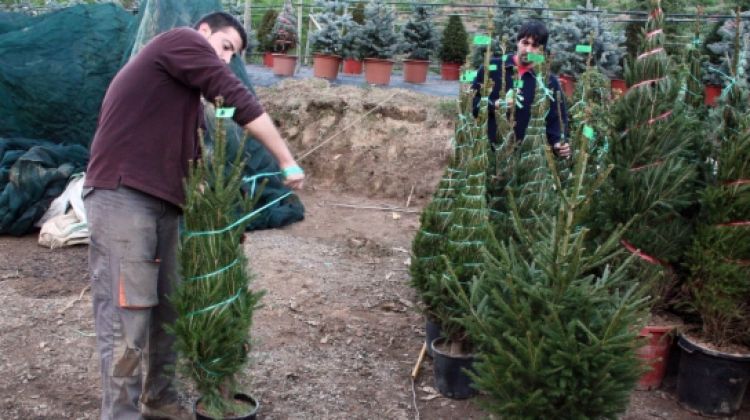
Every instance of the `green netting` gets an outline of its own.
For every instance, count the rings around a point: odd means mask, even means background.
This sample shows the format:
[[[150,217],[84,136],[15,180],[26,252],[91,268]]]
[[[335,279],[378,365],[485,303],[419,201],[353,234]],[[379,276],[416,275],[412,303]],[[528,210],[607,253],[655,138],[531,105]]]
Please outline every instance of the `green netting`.
[[[110,81],[130,56],[156,35],[177,26],[189,26],[204,14],[220,9],[219,0],[198,0],[187,2],[176,0],[148,0],[141,3],[141,14],[137,17],[113,4],[79,5],[36,17],[13,13],[0,13],[0,148],[0,234],[8,233],[18,235],[28,232],[55,196],[60,194],[73,171],[84,171],[88,159],[87,148],[93,136],[102,99]],[[298,199],[292,198],[273,206],[250,225],[249,229],[277,227],[303,219],[304,209]],[[244,151],[248,159],[245,175],[279,172],[276,163],[256,140],[248,141]],[[278,177],[271,175],[259,201],[259,206],[272,202],[288,192]],[[231,64],[233,71],[252,90],[245,68],[240,59],[235,58]],[[236,148],[243,131],[234,125],[229,141]]]

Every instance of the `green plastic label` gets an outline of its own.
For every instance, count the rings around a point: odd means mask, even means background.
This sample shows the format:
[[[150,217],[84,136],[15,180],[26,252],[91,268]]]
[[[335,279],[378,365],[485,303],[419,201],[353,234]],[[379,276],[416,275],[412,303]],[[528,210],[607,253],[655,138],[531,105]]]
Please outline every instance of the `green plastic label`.
[[[234,114],[236,108],[234,107],[228,107],[224,108],[217,108],[216,111],[216,115],[215,113],[216,118],[231,118]]]
[[[595,139],[595,133],[594,129],[590,126],[586,125],[584,125],[582,134],[587,138],[591,140]]]
[[[473,40],[473,44],[475,45],[484,46],[488,45],[492,42],[490,36],[484,35],[475,35]]]
[[[477,75],[477,71],[465,71],[461,76],[461,82],[470,83],[472,83],[475,79]]]
[[[489,71],[493,71],[497,70],[497,65],[493,64],[489,65]]]
[[[527,60],[531,62],[538,63],[542,63],[546,60],[545,59],[544,55],[540,54],[528,53],[527,56]]]
[[[519,89],[523,88],[524,84],[523,80],[514,80],[514,87]]]
[[[579,53],[591,53],[592,51],[592,46],[590,45],[577,45],[575,51]]]

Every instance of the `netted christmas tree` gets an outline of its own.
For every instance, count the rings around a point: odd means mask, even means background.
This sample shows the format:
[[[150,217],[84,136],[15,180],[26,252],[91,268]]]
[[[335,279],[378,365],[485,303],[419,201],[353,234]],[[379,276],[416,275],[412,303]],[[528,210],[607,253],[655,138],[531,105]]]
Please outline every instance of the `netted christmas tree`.
[[[658,301],[668,298],[673,278],[670,267],[679,264],[692,238],[698,176],[697,167],[696,134],[701,132],[693,126],[700,123],[686,119],[685,106],[680,99],[681,81],[674,77],[669,59],[664,48],[663,13],[656,0],[648,19],[639,55],[626,64],[625,77],[630,89],[614,104],[607,162],[615,166],[601,195],[597,197],[599,220],[590,224],[603,238],[620,225],[632,223],[622,239],[623,246],[639,256],[637,267],[644,281],[652,286],[652,296]]]
[[[554,21],[550,28],[550,35],[549,48],[554,54],[552,70],[556,73],[577,77],[586,70],[589,57],[579,51],[583,48],[591,48],[591,65],[596,66],[611,79],[621,79],[622,69],[620,64],[625,52],[624,42],[625,38],[624,32],[617,30],[612,23],[605,19],[600,17],[600,8],[578,6],[575,11],[561,21]]]
[[[363,25],[361,33],[362,43],[362,54],[364,58],[390,59],[399,52],[400,46],[400,40],[398,35],[395,30],[395,21],[396,17],[395,10],[391,5],[375,0],[370,0],[365,7],[365,21]]]
[[[429,60],[432,55],[436,52],[439,45],[439,41],[433,20],[434,12],[432,7],[418,3],[411,3],[411,13],[408,20],[403,26],[402,43],[401,51],[406,54],[408,59],[415,60]]]
[[[703,73],[703,64],[706,58],[702,52],[700,36],[701,30],[700,19],[697,19],[694,28],[693,38],[686,46],[685,62],[684,91],[685,102],[695,111],[703,113],[701,109],[704,104]],[[701,115],[700,119],[704,119]]]
[[[736,33],[735,40],[734,66],[730,69],[731,81],[724,99],[710,121],[718,134],[712,159],[715,164],[714,176],[701,195],[701,215],[694,241],[688,256],[690,275],[685,287],[688,294],[688,305],[700,318],[704,337],[716,345],[739,344],[750,346],[750,254],[750,117],[747,112],[750,94],[744,72],[748,55],[743,51]]]
[[[460,16],[456,15],[451,15],[443,32],[439,54],[440,61],[444,63],[463,64],[469,52],[468,36]]]
[[[587,146],[589,140],[578,136],[573,148],[578,149],[571,176],[575,181],[564,185],[557,175],[555,159],[550,149],[545,149],[547,168],[553,179],[553,205],[533,213],[534,223],[528,223],[528,217],[521,214],[512,194],[509,203],[515,233],[502,242],[498,253],[487,260],[485,272],[468,293],[454,287],[456,298],[466,306],[462,322],[478,349],[478,359],[471,374],[476,387],[488,396],[482,402],[492,413],[506,419],[568,418],[573,419],[615,418],[627,408],[630,394],[641,371],[636,349],[641,345],[636,336],[643,317],[646,302],[625,266],[612,264],[624,252],[617,242],[622,230],[616,230],[597,248],[586,246],[588,231],[581,223],[594,194],[608,172],[605,168],[595,180],[589,177]]]
[[[345,11],[348,3],[338,0],[318,0],[315,5],[323,10],[313,15],[320,28],[310,34],[310,42],[314,51],[321,54],[342,56],[344,49],[344,35],[346,31],[351,25],[351,18]]]
[[[234,399],[237,385],[237,376],[247,361],[251,343],[249,334],[253,316],[262,294],[248,288],[252,278],[241,242],[248,217],[238,218],[238,210],[247,215],[254,207],[254,198],[243,195],[242,154],[228,156],[223,123],[219,120],[216,126],[213,148],[209,153],[203,144],[204,158],[192,165],[186,184],[186,202],[183,209],[184,230],[180,239],[178,255],[182,282],[171,299],[178,316],[170,331],[175,337],[175,349],[178,354],[178,367],[194,384],[201,397],[202,411],[216,418],[224,418],[228,413],[245,412],[247,407],[238,407]]]
[[[290,0],[286,0],[282,10],[277,17],[270,36],[273,41],[273,51],[280,53],[286,53],[296,47],[298,42],[297,25],[297,18],[292,4]]]

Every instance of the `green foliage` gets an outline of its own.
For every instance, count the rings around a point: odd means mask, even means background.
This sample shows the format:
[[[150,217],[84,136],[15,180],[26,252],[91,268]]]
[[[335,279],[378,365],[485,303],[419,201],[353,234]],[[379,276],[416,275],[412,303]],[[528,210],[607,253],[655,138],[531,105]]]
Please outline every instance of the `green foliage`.
[[[705,78],[708,83],[725,86],[731,83],[732,69],[747,81],[750,81],[750,60],[741,60],[738,52],[744,57],[750,56],[750,10],[740,15],[745,20],[733,19],[727,20],[717,27],[712,38],[706,40],[705,47],[709,54],[709,61],[704,68]],[[740,27],[739,36],[736,37],[738,24]]]
[[[278,12],[273,9],[268,9],[264,14],[260,25],[257,32],[257,37],[260,44],[259,46],[262,51],[267,52],[273,51],[273,43],[272,32],[278,16]]]
[[[611,23],[599,17],[598,8],[586,9],[579,6],[576,11],[568,15],[563,21],[554,21],[550,29],[550,51],[554,54],[553,65],[553,72],[577,77],[586,70],[589,55],[575,51],[578,45],[588,45],[592,47],[591,60],[591,65],[599,67],[602,72],[612,79],[622,78],[622,68],[620,64],[625,52],[622,45],[626,39],[624,33],[615,29]]]
[[[339,0],[318,0],[316,6],[323,8],[321,12],[315,14],[314,16],[321,28],[310,35],[310,41],[312,45],[312,49],[316,52],[328,55],[343,55],[344,45],[344,34],[347,28],[350,27],[350,16],[344,13],[346,8],[346,3]]]
[[[400,44],[400,40],[395,28],[395,21],[396,17],[394,7],[377,0],[372,0],[365,6],[365,21],[360,35],[362,44],[361,43],[362,56],[365,58],[389,59],[399,52]]]
[[[593,179],[586,174],[596,171],[588,168],[587,139],[576,137],[574,147],[577,151],[570,182],[563,182],[557,173],[555,160],[549,148],[545,152],[549,181],[554,187],[548,200],[554,204],[538,211],[521,211],[511,192],[509,205],[515,232],[503,241],[497,254],[487,257],[486,271],[467,293],[457,288],[451,288],[466,308],[462,322],[480,352],[472,374],[475,385],[489,397],[483,402],[491,412],[506,419],[567,418],[615,418],[627,408],[629,394],[641,372],[641,363],[636,354],[639,343],[636,334],[644,314],[646,301],[623,265],[610,265],[622,251],[617,242],[623,229],[614,230],[598,248],[586,246],[588,231],[580,222],[608,171],[600,169],[601,175]]]
[[[353,21],[359,25],[363,25],[365,21],[365,13],[364,15],[365,4],[362,2],[356,4],[352,10],[351,15]]]
[[[236,376],[246,362],[250,344],[249,334],[253,315],[263,292],[253,292],[248,288],[251,278],[241,242],[247,221],[218,233],[236,221],[236,209],[241,209],[244,215],[254,207],[253,197],[244,197],[241,189],[243,161],[239,152],[235,157],[228,156],[224,127],[218,120],[212,152],[193,165],[186,183],[186,202],[183,209],[184,231],[180,239],[178,257],[182,281],[171,299],[178,316],[170,331],[176,338],[175,349],[179,355],[178,365],[185,375],[191,379],[202,396],[204,406],[209,414],[217,418],[222,418],[231,413],[236,384]]]
[[[460,16],[455,15],[451,15],[443,33],[441,47],[439,54],[440,60],[444,63],[463,64],[465,61],[469,52],[468,36]]]
[[[403,44],[401,50],[408,55],[408,59],[417,60],[429,60],[430,56],[437,50],[439,44],[433,21],[434,12],[432,7],[423,5],[417,3],[413,3],[411,13],[409,19],[403,27]]]
[[[297,25],[297,18],[291,1],[287,0],[285,3],[281,13],[277,17],[271,33],[273,51],[281,53],[286,53],[290,50],[295,48],[298,42]]]

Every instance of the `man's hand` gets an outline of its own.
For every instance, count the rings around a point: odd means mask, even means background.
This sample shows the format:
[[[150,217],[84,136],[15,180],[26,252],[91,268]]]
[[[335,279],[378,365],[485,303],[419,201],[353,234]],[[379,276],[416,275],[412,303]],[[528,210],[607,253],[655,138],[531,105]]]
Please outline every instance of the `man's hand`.
[[[302,169],[295,163],[282,167],[282,173],[284,180],[284,184],[289,187],[293,189],[298,190],[302,188],[304,183],[305,175]]]
[[[553,148],[556,155],[563,158],[569,158],[571,154],[571,149],[569,144],[568,143],[564,143],[558,142],[553,145]]]

